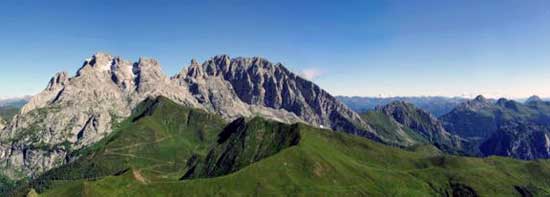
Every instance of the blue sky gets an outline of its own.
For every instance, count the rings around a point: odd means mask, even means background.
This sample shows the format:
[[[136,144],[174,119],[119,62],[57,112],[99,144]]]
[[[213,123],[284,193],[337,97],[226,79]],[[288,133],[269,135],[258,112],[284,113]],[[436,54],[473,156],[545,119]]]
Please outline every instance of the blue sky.
[[[306,73],[319,85],[335,95],[390,96],[440,95],[453,96],[484,94],[490,97],[526,97],[533,94],[550,97],[550,1],[541,0],[433,1],[427,0],[407,1],[306,1],[78,1],[3,1],[0,11],[0,97],[34,94],[43,89],[51,76],[59,70],[75,73],[85,59],[99,50],[136,61],[139,56],[153,57],[159,60],[168,75],[173,75],[195,58],[201,61],[218,54],[228,54],[232,56],[263,56],[275,62],[281,62],[293,71]]]

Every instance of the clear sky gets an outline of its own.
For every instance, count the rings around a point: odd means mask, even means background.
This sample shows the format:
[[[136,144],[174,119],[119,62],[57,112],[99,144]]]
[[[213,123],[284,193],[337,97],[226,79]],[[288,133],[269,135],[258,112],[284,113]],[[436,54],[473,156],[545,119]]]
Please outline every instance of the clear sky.
[[[334,95],[389,96],[438,95],[453,96],[484,94],[490,97],[525,97],[534,94],[550,98],[550,0],[450,0],[326,1],[270,1],[266,0],[242,1],[101,1],[46,1],[6,0],[0,5],[0,97],[34,94],[43,89],[52,75],[59,70],[75,73],[85,59],[99,50],[136,61],[139,56],[153,57],[159,60],[168,76],[175,74],[193,58],[201,61],[218,54],[228,54],[232,56],[263,56],[274,62],[281,62],[294,71],[303,73]]]

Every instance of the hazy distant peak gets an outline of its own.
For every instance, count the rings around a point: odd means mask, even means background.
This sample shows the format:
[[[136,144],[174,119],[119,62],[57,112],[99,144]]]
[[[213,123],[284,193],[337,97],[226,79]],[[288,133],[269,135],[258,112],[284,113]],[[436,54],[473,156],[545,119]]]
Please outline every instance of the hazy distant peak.
[[[509,101],[505,98],[499,98],[496,103],[499,105],[503,105],[507,103]]]
[[[532,103],[544,101],[539,97],[540,96],[534,95],[530,97],[526,100],[526,103]]]
[[[475,97],[474,100],[474,101],[481,102],[487,102],[487,100],[483,95],[479,95]]]

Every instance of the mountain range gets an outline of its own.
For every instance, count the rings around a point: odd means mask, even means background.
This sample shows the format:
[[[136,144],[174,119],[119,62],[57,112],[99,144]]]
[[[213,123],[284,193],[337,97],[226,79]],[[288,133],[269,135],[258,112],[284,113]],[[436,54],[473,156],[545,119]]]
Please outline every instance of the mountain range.
[[[232,58],[226,55],[215,56],[201,63],[194,60],[173,77],[166,76],[156,60],[145,57],[133,62],[104,53],[98,53],[84,61],[74,76],[62,71],[54,75],[44,90],[33,97],[15,113],[0,120],[0,188],[6,195],[28,195],[64,196],[82,192],[92,196],[136,194],[141,195],[185,195],[179,189],[195,195],[294,194],[312,195],[311,191],[321,191],[336,195],[380,195],[392,192],[396,195],[414,194],[418,195],[467,196],[509,194],[542,195],[548,194],[550,166],[546,161],[519,161],[501,157],[473,158],[463,156],[504,156],[527,160],[550,157],[550,103],[533,96],[524,103],[503,99],[495,101],[479,96],[472,100],[434,98],[432,111],[442,114],[436,115],[405,101],[392,101],[358,114],[341,102],[345,97],[336,98],[312,82],[291,72],[280,63],[272,63],[262,57]],[[511,180],[495,183],[487,175]],[[234,184],[244,182],[243,188]]]
[[[437,117],[445,114],[451,111],[460,104],[467,101],[467,98],[459,97],[426,96],[422,97],[366,97],[352,96],[354,97],[346,96],[337,96],[336,98],[348,106],[353,110],[361,113],[373,110],[378,106],[385,105],[389,104],[396,101],[401,101],[412,104],[417,107],[432,114]]]
[[[550,133],[548,129],[550,125],[550,102],[543,101],[535,96],[530,98],[524,104],[519,102],[502,98],[493,103],[482,96],[479,96],[474,99],[462,104],[449,113],[442,116],[441,119],[443,121],[445,128],[455,134],[470,140],[471,142],[480,144],[476,154],[480,154],[484,156],[490,155],[511,156],[516,158],[525,159],[550,158]]]
[[[347,132],[376,139],[374,132],[361,117],[316,85],[290,72],[280,64],[274,64],[262,58],[230,58],[226,55],[216,56],[199,65],[196,61],[191,61],[191,65],[172,77],[166,77],[156,59],[141,58],[133,63],[104,53],[97,53],[85,61],[74,77],[64,72],[57,73],[49,82],[45,90],[32,98],[11,121],[0,135],[0,167],[5,175],[15,178],[37,175],[71,160],[69,153],[95,143],[109,134],[112,130],[112,125],[130,116],[132,109],[147,97],[164,96],[180,104],[194,108],[203,109],[220,115],[227,121],[240,117],[260,116],[287,123],[306,122],[317,127],[324,127]]]

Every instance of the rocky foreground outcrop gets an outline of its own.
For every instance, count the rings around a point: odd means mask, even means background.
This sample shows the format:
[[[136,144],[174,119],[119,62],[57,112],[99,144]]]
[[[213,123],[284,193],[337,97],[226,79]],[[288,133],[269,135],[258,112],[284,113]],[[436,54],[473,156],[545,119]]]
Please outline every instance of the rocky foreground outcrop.
[[[319,127],[326,127],[376,139],[374,131],[360,117],[315,84],[289,71],[280,64],[274,64],[262,58],[230,58],[224,55],[215,57],[200,64],[194,61],[179,74],[170,78],[163,73],[159,63],[155,59],[141,58],[135,63],[103,53],[98,53],[86,60],[75,76],[70,76],[65,72],[57,73],[50,81],[45,90],[33,97],[21,111],[0,133],[0,168],[2,173],[12,178],[19,178],[36,175],[74,159],[68,156],[70,152],[82,148],[100,140],[111,132],[114,124],[129,116],[136,105],[148,97],[164,96],[182,105],[206,110],[220,114],[229,121],[241,116],[259,116],[288,123],[303,122]]]

